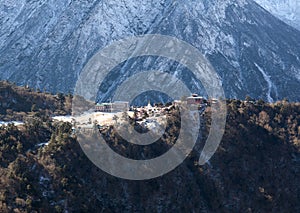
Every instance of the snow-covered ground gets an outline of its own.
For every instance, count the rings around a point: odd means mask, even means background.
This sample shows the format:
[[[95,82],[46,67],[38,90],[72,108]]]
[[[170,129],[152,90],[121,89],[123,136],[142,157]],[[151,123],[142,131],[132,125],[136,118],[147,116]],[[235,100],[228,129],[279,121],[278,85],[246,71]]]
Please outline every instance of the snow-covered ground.
[[[9,122],[4,121],[0,121],[0,126],[7,126],[9,124],[14,124],[16,126],[24,125],[24,123],[19,121],[7,121]]]
[[[103,126],[114,125],[115,122],[114,117],[117,116],[118,118],[118,122],[122,122],[122,116],[123,112],[115,113],[114,113],[92,112],[94,113],[86,113],[80,116],[72,117],[74,116],[59,116],[53,117],[53,120],[67,122],[74,124],[75,121],[76,123],[77,128],[78,127],[90,129],[94,128],[94,124],[95,122],[100,125]],[[158,117],[149,117],[139,122],[142,126],[146,127],[153,131],[157,133],[163,133],[165,129],[166,121],[166,115],[162,115]],[[130,111],[126,113],[131,117],[135,116],[133,112]]]
[[[118,116],[116,117],[120,118],[122,117],[122,112],[116,113],[110,113],[98,112],[95,112],[91,113],[86,113],[80,116],[57,116],[53,117],[53,120],[67,122],[74,123],[74,121],[79,125],[84,125],[86,128],[90,123],[90,127],[91,126],[96,122],[101,125],[109,125],[113,124],[114,120],[113,121],[114,116]],[[128,112],[129,117],[130,116],[133,116],[133,112]]]
[[[148,128],[149,130],[153,131],[158,134],[162,135],[164,132],[166,127],[167,119],[167,118],[164,114],[163,116],[155,117],[151,117],[147,118],[142,121],[138,122],[138,123],[144,127]]]
[[[41,147],[46,146],[50,143],[48,142],[43,142],[38,144],[37,143],[36,147]]]
[[[292,26],[300,30],[300,0],[254,0],[259,4],[265,9],[283,21]]]

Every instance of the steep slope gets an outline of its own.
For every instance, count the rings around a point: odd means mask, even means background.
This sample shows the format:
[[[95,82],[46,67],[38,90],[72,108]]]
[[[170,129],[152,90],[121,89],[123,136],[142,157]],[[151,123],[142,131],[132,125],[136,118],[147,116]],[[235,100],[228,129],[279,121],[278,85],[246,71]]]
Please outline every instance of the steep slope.
[[[291,100],[299,100],[300,80],[300,46],[299,42],[300,32],[294,30],[275,18],[250,0],[235,0],[191,1],[174,0],[121,1],[95,0],[80,2],[71,0],[62,2],[41,0],[29,2],[25,1],[4,1],[1,6],[0,17],[0,78],[15,81],[19,84],[27,84],[52,91],[72,91],[76,81],[83,67],[95,52],[116,40],[129,36],[156,33],[173,36],[186,41],[200,50],[211,62],[222,78],[226,96],[244,98],[247,94],[253,97],[272,101],[280,98],[287,97]],[[100,89],[99,95],[101,99],[108,99],[116,87],[126,78],[124,72],[129,76],[141,70],[153,69],[168,70],[186,81],[190,88],[196,92],[203,89],[199,82],[195,81],[186,69],[178,64],[152,57],[139,59],[138,64],[131,61],[118,67],[115,71],[122,70],[122,75],[118,74],[106,82],[114,82],[105,86],[107,89]]]
[[[300,30],[300,1],[298,0],[255,0],[255,1],[271,13],[290,25]]]

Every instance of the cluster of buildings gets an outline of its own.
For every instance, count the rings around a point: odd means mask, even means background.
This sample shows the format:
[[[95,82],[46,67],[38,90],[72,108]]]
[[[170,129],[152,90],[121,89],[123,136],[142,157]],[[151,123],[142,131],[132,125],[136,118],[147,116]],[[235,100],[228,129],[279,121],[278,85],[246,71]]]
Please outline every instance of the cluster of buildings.
[[[92,118],[90,114],[86,115],[79,118],[77,122],[87,127],[94,128],[95,124],[99,128],[113,123],[114,116],[121,117],[123,116],[122,112],[127,112],[129,116],[135,120],[140,126],[159,131],[165,128],[156,128],[159,127],[163,127],[166,119],[169,114],[173,112],[172,108],[179,106],[185,105],[196,106],[196,108],[191,107],[197,111],[202,112],[205,110],[206,106],[217,102],[219,100],[213,99],[207,99],[196,94],[192,94],[191,96],[186,98],[182,98],[182,100],[177,100],[172,103],[169,103],[165,105],[160,105],[160,104],[152,106],[149,101],[148,105],[140,107],[136,107],[130,106],[129,102],[123,101],[118,101],[107,103],[99,103],[95,104],[94,111],[97,112],[102,112],[100,113],[95,113]]]
[[[130,102],[120,101],[115,101],[117,102],[109,103],[97,103],[95,106],[95,111],[98,112],[106,112],[110,113],[117,112],[129,111],[130,106],[129,103]],[[188,97],[184,100],[176,100],[172,103],[176,106],[178,106],[184,103],[188,105],[195,105],[202,108],[208,105],[208,104],[212,104],[217,103],[218,100],[216,99],[210,99],[209,101],[204,98],[205,97],[200,96],[197,94],[193,94],[189,97]],[[156,112],[158,109],[154,107],[153,108],[150,104],[150,102],[147,107],[147,111],[151,111],[149,110]]]

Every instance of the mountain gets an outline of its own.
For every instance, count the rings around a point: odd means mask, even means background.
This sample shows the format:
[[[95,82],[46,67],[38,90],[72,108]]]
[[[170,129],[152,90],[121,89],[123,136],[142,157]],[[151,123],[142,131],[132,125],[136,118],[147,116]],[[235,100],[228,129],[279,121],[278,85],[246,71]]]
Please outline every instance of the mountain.
[[[296,0],[255,0],[255,1],[268,11],[280,19],[299,30],[300,30],[300,1]]]
[[[123,1],[109,0],[69,1],[39,0],[32,1],[20,0],[3,0],[0,7],[0,79],[8,79],[17,83],[54,92],[60,91],[65,92],[73,91],[77,79],[84,66],[95,53],[114,41],[130,36],[149,34],[162,34],[176,37],[190,43],[201,51],[212,64],[222,79],[223,86],[227,97],[238,98],[243,98],[247,95],[256,98],[262,98],[270,102],[286,97],[291,100],[299,100],[300,82],[300,32],[290,27],[267,12],[252,0],[205,0],[199,1],[167,0]],[[204,91],[201,85],[188,70],[177,63],[159,58],[151,57],[145,58],[141,57],[136,62],[129,61],[120,65],[107,80],[107,84],[99,89],[99,100],[108,100],[115,89],[129,76],[142,70],[152,69],[168,70],[179,78],[184,79],[188,86],[194,92]]]

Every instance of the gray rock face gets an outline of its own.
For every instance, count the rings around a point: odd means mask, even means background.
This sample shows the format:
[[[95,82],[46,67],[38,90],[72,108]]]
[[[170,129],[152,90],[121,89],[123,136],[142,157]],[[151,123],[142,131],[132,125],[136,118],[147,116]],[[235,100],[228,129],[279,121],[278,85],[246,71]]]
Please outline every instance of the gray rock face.
[[[300,32],[285,24],[264,10],[251,0],[204,0],[200,1],[188,0],[147,0],[143,1],[131,0],[116,1],[112,0],[65,1],[43,0],[3,0],[0,5],[0,79],[8,79],[24,85],[28,84],[37,88],[44,89],[54,92],[61,91],[65,92],[72,91],[82,68],[95,53],[112,42],[130,36],[152,33],[174,36],[191,44],[200,50],[210,61],[222,79],[226,96],[234,98],[243,98],[247,95],[272,101],[286,97],[292,100],[300,100],[299,94],[300,88]],[[99,91],[99,99],[103,100],[109,98],[113,91],[125,78],[141,70],[152,69],[167,70],[185,81],[194,92],[203,91],[201,84],[194,79],[184,67],[177,63],[155,57],[149,57],[122,64],[114,70],[112,75],[108,77],[106,85],[102,85]]]

